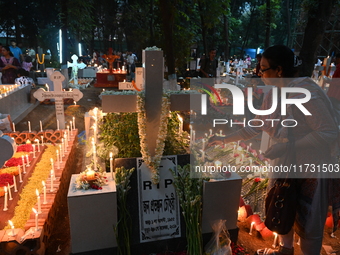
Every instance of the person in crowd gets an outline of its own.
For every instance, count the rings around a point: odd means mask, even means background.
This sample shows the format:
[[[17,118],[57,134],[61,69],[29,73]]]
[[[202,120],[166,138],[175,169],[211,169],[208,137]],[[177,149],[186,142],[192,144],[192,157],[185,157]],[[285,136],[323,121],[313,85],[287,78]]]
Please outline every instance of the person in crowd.
[[[135,66],[136,61],[137,63],[137,56],[133,53],[130,51],[129,51],[126,56],[127,72],[127,74],[131,76],[131,80],[134,80]]]
[[[340,53],[338,53],[337,55],[336,53],[335,59],[336,69],[332,77],[327,94],[330,99],[332,103],[334,108],[339,112],[340,112]]]
[[[29,72],[22,68],[19,68],[17,73],[17,77],[19,77],[15,79],[15,84],[26,85],[31,85],[32,89],[33,88],[35,87],[35,83],[33,79],[29,77]]]
[[[276,45],[266,49],[263,54],[260,65],[260,72],[261,78],[266,85],[273,85],[278,88],[291,87],[307,89],[311,95],[310,100],[302,105],[312,114],[307,116],[297,107],[293,104],[287,104],[287,115],[281,115],[281,107],[277,107],[274,112],[269,115],[258,115],[254,118],[264,121],[264,125],[253,122],[251,126],[246,126],[233,133],[228,134],[224,137],[212,137],[207,145],[211,146],[242,140],[247,140],[257,135],[262,131],[267,132],[271,139],[271,145],[264,154],[270,161],[271,166],[279,165],[288,154],[289,142],[295,139],[294,147],[296,152],[294,161],[296,165],[313,164],[318,167],[323,164],[332,165],[336,162],[338,129],[333,113],[331,103],[321,88],[308,77],[298,77],[298,66],[302,63],[290,48],[282,45]],[[284,235],[279,235],[279,248],[275,250],[269,248],[258,250],[256,254],[279,254],[294,254],[294,230],[300,237],[300,246],[303,255],[319,255],[321,250],[325,222],[329,205],[333,206],[333,215],[338,215],[340,204],[340,180],[335,178],[325,178],[326,176],[319,173],[310,173],[300,174],[299,178],[295,179],[298,189],[296,193],[297,203],[297,209],[294,228]],[[271,89],[265,97],[261,109],[271,109],[274,93]],[[298,124],[293,127],[282,126],[280,120],[295,119]],[[294,93],[287,98],[304,98],[306,94],[300,93]],[[266,122],[265,119],[280,119],[276,123]],[[269,179],[272,186],[275,179]],[[278,106],[282,98],[278,97]]]
[[[0,56],[2,56],[2,48],[3,46],[0,42]]]
[[[15,58],[18,59],[19,63],[23,62],[23,54],[21,50],[17,45],[15,40],[11,40],[11,43],[10,50]]]
[[[22,68],[28,72],[29,72],[33,69],[32,58],[30,56],[26,56],[24,61],[22,63]]]
[[[256,55],[257,65],[256,63],[255,74],[256,76],[260,77],[260,72],[259,74],[260,70],[260,64],[262,56],[262,54],[260,53]]]
[[[29,46],[28,50],[27,48],[27,56],[31,57],[31,61],[32,63],[35,62],[36,57],[36,53],[32,46]]]
[[[218,62],[216,58],[216,49],[210,49],[209,51],[209,55],[208,59],[207,57],[201,60],[200,67],[200,73],[203,78],[212,78],[216,77],[216,70],[218,66]]]
[[[21,68],[21,66],[17,58],[13,57],[13,55],[8,46],[3,46],[2,49],[2,54],[0,64],[0,70],[2,73],[2,84],[14,84],[15,80],[17,76],[17,69]]]

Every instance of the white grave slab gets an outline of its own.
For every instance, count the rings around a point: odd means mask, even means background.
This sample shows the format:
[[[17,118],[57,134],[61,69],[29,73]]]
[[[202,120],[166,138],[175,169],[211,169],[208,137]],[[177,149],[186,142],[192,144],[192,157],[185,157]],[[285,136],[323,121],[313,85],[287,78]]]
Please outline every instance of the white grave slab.
[[[71,178],[68,194],[68,206],[70,222],[71,244],[71,252],[76,253],[89,251],[109,248],[117,246],[114,231],[114,225],[117,224],[117,201],[116,186],[115,182],[109,179],[108,185],[102,187],[102,190],[96,190],[92,189],[88,190],[75,190],[75,184],[76,178],[80,175],[74,174]]]

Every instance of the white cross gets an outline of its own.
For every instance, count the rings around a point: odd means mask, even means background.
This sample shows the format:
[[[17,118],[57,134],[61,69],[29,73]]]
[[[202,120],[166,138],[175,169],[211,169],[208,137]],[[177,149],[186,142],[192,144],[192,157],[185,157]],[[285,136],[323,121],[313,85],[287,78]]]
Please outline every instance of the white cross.
[[[84,69],[86,66],[86,64],[82,63],[78,63],[77,60],[78,60],[78,56],[74,54],[71,58],[73,61],[72,63],[68,62],[67,65],[67,67],[72,67],[72,73],[71,80],[73,77],[74,84],[75,86],[78,85],[78,69]]]
[[[66,79],[65,78],[59,71],[55,71],[50,77],[50,79],[54,84],[54,91],[45,91],[45,89],[41,88],[40,88],[32,95],[40,101],[44,101],[46,99],[55,99],[56,115],[57,120],[59,121],[60,127],[61,129],[65,129],[64,103],[63,100],[65,98],[71,98],[75,101],[79,101],[83,96],[83,93],[78,89],[74,89],[71,91],[63,91],[62,88],[62,81]]]

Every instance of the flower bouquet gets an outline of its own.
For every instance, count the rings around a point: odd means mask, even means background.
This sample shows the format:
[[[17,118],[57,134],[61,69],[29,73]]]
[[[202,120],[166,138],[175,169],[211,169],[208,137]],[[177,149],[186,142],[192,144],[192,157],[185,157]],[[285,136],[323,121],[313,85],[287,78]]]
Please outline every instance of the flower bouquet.
[[[90,169],[88,169],[80,173],[76,180],[75,185],[76,183],[76,189],[82,189],[86,190],[91,189],[98,189],[96,190],[102,189],[102,186],[107,185],[108,180],[104,173],[100,172],[97,172]]]

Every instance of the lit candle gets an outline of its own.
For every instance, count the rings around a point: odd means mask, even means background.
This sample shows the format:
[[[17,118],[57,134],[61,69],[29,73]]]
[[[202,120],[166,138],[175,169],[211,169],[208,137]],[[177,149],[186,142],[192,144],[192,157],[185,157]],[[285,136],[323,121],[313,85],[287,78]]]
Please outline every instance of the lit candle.
[[[193,130],[192,134],[193,132],[193,142],[195,142],[195,130]]]
[[[70,127],[71,126],[67,125],[67,139],[68,137],[67,141],[70,141]]]
[[[31,125],[29,120],[28,122],[28,127],[30,133],[31,131]]]
[[[50,177],[50,181],[51,185],[50,192],[53,192],[54,190],[54,182],[53,184],[54,179],[54,175],[53,170],[51,170]]]
[[[18,192],[17,187],[16,181],[16,177],[17,176],[13,175],[13,180],[14,188],[14,192]]]
[[[252,144],[251,142],[249,145],[249,148],[251,148]]]
[[[233,147],[233,152],[237,151],[236,150],[236,143]]]
[[[57,118],[57,130],[59,130],[59,120]]]
[[[33,149],[33,158],[36,158],[35,151],[35,145],[34,144],[32,145]]]
[[[53,158],[50,159],[51,164],[51,168],[54,172],[54,165]]]
[[[250,151],[249,150],[249,146],[247,146],[246,152]]]
[[[23,182],[22,177],[21,169],[20,165],[18,165],[19,177],[19,182],[22,183]]]
[[[44,146],[44,136],[41,136],[41,145]]]
[[[34,209],[36,208],[32,208],[32,210],[35,214],[35,231],[36,231],[40,230],[38,228],[38,214],[36,210]]]
[[[253,225],[254,227],[255,222],[251,222],[250,231],[249,230],[249,235],[252,235]]]
[[[70,123],[70,131],[74,130],[73,129],[73,122],[72,121],[68,122]],[[72,133],[71,134],[72,136]]]
[[[40,122],[40,131],[43,132],[42,123],[41,119]]]
[[[62,155],[64,158],[65,147],[64,142],[64,138],[62,138],[61,141],[62,141],[61,148]]]
[[[211,137],[212,133],[212,129],[209,129],[209,134]]]
[[[23,170],[23,174],[26,174],[26,170],[25,163],[24,156],[22,156],[22,160]]]
[[[205,141],[206,140],[202,139],[202,149],[204,152],[205,148]]]
[[[38,212],[40,215],[41,211],[41,204],[40,195],[38,189],[36,189],[37,200],[38,206]]]
[[[8,222],[11,227],[11,236],[15,236],[14,227],[14,226],[11,220],[8,221]]]
[[[276,232],[273,232],[274,236],[274,241],[272,247],[275,248],[276,248],[277,239],[278,235]]]
[[[47,84],[45,84],[47,91],[49,91],[49,85]]]
[[[29,157],[30,156],[26,155],[26,162],[28,163],[25,165],[29,167],[30,166]]]
[[[60,163],[59,156],[59,152],[60,151],[56,150],[57,162],[57,169],[60,169]]]
[[[61,161],[63,153],[63,151],[62,144],[59,144],[60,154],[60,161]]]
[[[12,196],[10,184],[8,182],[7,188],[8,186],[9,200],[13,200],[13,197]]]
[[[73,117],[73,128],[75,131],[75,117]]]
[[[74,105],[77,105],[76,101],[74,101]]]
[[[94,180],[95,178],[95,171],[91,170],[89,170],[86,172],[86,176],[87,180]]]
[[[94,165],[94,169],[97,170],[97,164],[96,149],[94,145],[93,150],[93,155]]]
[[[260,156],[262,153],[262,151],[260,149],[259,152]]]
[[[7,188],[8,187],[4,186],[4,190],[5,194],[4,199],[4,206],[3,211],[7,211],[8,209],[7,204],[8,206],[8,197]]]
[[[113,176],[113,154],[114,153],[110,152],[110,171],[112,179],[113,180],[114,179]]]
[[[13,132],[16,132],[15,125],[14,121],[12,124],[13,130]]]
[[[33,141],[37,142],[38,152],[40,152],[40,150],[39,139],[36,139]]]
[[[44,181],[42,181],[43,189],[43,204],[47,204],[46,197],[46,186]]]
[[[224,135],[222,134],[222,130],[220,130],[220,136]]]

